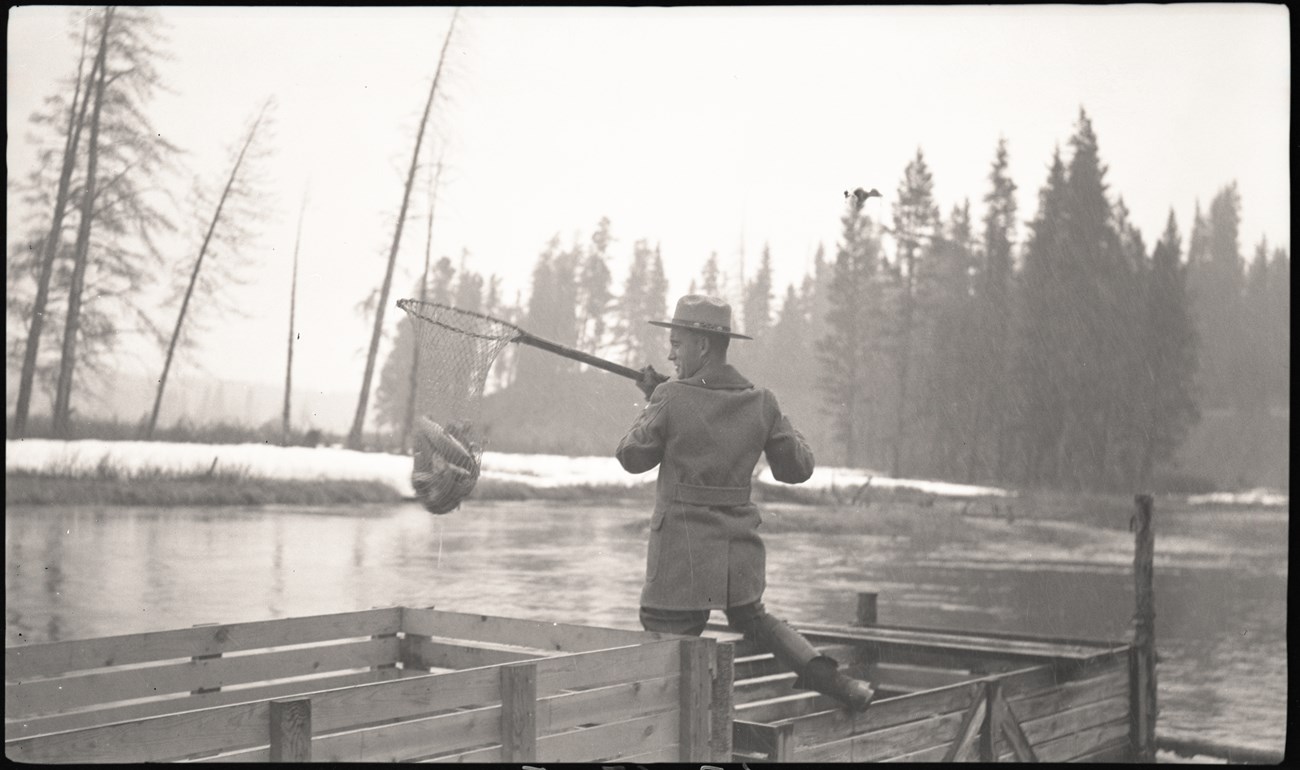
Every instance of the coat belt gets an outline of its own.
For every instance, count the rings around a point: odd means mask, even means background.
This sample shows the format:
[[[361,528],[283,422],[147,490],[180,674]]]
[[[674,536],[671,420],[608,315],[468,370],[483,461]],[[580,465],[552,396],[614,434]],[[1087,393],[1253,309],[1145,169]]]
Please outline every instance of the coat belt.
[[[714,506],[726,506],[743,505],[750,502],[750,486],[729,487],[694,485],[677,483],[675,499],[679,502],[693,505]]]

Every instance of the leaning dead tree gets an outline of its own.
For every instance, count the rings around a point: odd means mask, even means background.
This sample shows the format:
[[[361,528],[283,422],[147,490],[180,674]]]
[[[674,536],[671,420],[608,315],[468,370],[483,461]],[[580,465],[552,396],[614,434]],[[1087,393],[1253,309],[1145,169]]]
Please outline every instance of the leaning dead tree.
[[[379,293],[375,319],[356,412],[346,443],[349,449],[360,449],[362,441],[362,433],[366,415],[370,388],[373,377],[382,331],[382,326],[403,228],[419,162],[419,156],[426,125],[431,112],[449,45],[459,13],[456,8],[446,34],[416,137],[415,145],[408,171],[382,286]]]
[[[59,178],[55,196],[51,226],[43,242],[38,272],[36,293],[33,303],[31,320],[24,350],[13,428],[15,438],[24,438],[37,362],[37,358],[44,322],[54,264],[62,238],[63,222],[69,203],[69,191],[90,95],[89,87],[83,89],[83,75],[89,31],[89,20],[83,26],[82,44],[73,96],[68,111],[66,135]],[[98,70],[93,68],[88,80],[93,81],[97,78]],[[97,67],[101,58],[97,56],[94,63]]]
[[[222,213],[241,179],[241,173],[245,168],[245,160],[272,103],[269,99],[263,105],[248,131],[219,198],[203,239],[183,297],[175,326],[169,342],[151,414],[144,432],[144,439],[150,439],[155,429],[168,376],[189,307],[204,261],[221,220]]]
[[[295,241],[290,292],[287,359],[282,424],[282,444],[288,445],[290,431],[291,395],[293,354],[295,331],[296,291],[300,246],[303,220],[308,197],[304,194],[299,216]]]

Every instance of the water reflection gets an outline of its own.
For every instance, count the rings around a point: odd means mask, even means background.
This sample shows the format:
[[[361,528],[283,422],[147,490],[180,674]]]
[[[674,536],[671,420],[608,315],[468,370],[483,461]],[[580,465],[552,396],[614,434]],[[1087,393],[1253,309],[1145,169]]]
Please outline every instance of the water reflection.
[[[646,534],[644,510],[579,505],[503,503],[482,505],[434,518],[413,505],[348,509],[273,508],[181,509],[12,508],[6,512],[6,645],[399,605],[417,606],[635,629]],[[1131,534],[1072,526],[1046,526],[1018,518],[987,539],[954,545],[937,539],[856,535],[769,534],[769,607],[795,621],[850,621],[860,589],[879,592],[881,621],[889,623],[1016,631],[1111,640],[1124,639],[1132,617]],[[1157,537],[1156,600],[1162,730],[1280,749],[1286,738],[1286,516],[1198,515],[1162,518]]]

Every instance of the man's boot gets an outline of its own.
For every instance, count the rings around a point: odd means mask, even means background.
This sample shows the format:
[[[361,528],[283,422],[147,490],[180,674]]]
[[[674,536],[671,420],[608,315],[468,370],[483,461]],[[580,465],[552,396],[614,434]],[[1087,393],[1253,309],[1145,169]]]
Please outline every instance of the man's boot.
[[[850,678],[838,670],[838,661],[821,653],[799,633],[780,619],[765,614],[755,620],[751,627],[755,640],[772,653],[779,662],[798,675],[794,684],[795,689],[811,689],[834,698],[853,711],[863,711],[874,697],[874,690],[868,682]]]

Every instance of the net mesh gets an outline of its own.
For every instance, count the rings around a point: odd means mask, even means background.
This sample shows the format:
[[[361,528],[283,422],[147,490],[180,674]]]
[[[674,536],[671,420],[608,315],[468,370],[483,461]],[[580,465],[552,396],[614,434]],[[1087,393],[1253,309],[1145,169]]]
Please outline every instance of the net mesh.
[[[411,321],[415,339],[414,440],[412,483],[421,502],[430,513],[443,514],[455,509],[477,482],[485,437],[480,420],[483,393],[491,366],[500,351],[520,333],[516,326],[488,316],[435,303],[404,299],[397,303]]]

